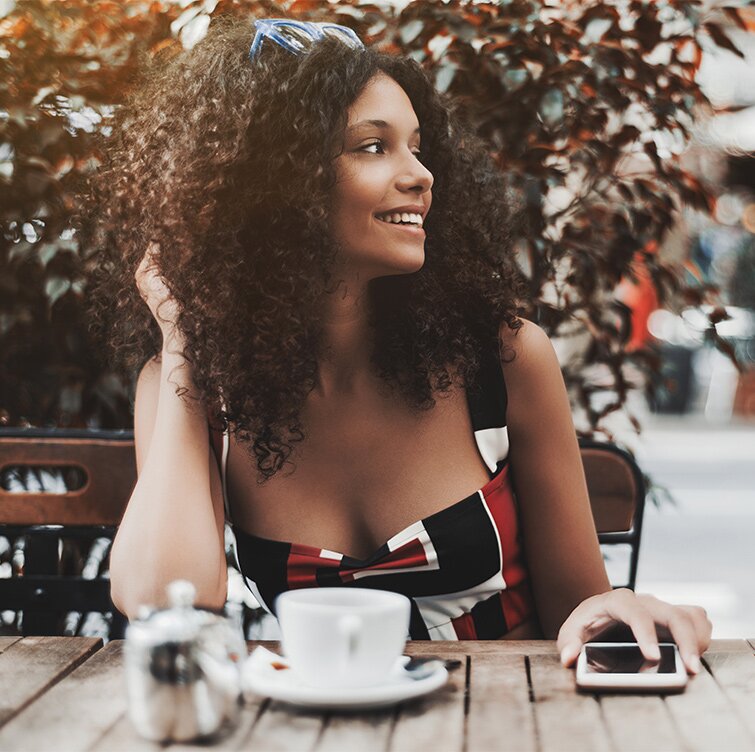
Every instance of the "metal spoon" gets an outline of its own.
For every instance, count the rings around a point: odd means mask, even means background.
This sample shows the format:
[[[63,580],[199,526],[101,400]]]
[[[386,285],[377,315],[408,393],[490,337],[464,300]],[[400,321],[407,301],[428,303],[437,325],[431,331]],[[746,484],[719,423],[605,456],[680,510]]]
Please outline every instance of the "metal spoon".
[[[404,665],[404,669],[410,677],[416,680],[420,680],[426,678],[436,672],[440,667],[444,667],[450,671],[460,667],[463,663],[457,659],[445,660],[437,656],[424,656],[422,657],[410,657],[406,664]]]

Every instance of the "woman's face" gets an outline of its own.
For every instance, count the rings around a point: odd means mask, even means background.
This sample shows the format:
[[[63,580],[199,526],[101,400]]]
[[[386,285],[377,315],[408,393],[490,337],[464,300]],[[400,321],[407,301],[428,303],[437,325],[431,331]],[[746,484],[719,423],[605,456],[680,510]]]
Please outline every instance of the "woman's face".
[[[419,160],[420,146],[419,122],[407,94],[392,78],[380,73],[370,81],[349,110],[343,152],[336,159],[337,181],[333,194],[330,216],[330,227],[343,252],[343,262],[346,269],[359,272],[361,279],[418,271],[424,263],[425,230],[421,227],[431,205],[433,176]]]

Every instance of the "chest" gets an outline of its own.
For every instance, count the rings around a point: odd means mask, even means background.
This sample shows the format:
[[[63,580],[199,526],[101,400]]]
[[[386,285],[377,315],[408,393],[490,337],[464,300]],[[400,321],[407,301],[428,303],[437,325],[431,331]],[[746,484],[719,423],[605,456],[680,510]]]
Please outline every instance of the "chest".
[[[373,394],[368,399],[328,401],[313,399],[301,414],[306,438],[295,445],[290,465],[265,484],[257,485],[255,466],[246,449],[231,439],[226,474],[232,516],[237,527],[262,537],[305,544],[364,558],[403,528],[462,499],[484,485],[490,477],[476,446],[464,390],[459,389],[438,397],[432,410],[414,412],[396,397]]]

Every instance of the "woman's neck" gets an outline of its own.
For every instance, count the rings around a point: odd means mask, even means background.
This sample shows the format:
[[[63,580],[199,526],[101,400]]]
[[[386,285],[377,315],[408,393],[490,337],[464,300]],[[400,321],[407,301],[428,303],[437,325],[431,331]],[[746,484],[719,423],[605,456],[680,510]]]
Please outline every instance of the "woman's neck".
[[[368,323],[368,294],[367,285],[349,284],[344,281],[326,298],[322,320],[323,354],[319,364],[319,383],[315,390],[318,396],[325,397],[343,394],[352,394],[367,383],[372,381],[370,370],[371,338]]]

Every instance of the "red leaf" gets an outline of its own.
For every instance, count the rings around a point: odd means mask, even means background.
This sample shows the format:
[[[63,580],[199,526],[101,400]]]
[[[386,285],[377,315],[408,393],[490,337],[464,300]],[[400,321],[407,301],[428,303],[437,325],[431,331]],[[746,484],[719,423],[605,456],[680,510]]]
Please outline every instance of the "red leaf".
[[[748,27],[747,23],[740,14],[740,9],[735,7],[722,7],[721,9],[726,14],[728,18],[740,28],[745,31],[748,31]]]
[[[718,46],[726,49],[743,59],[745,58],[744,53],[735,45],[718,25],[710,22],[708,22],[703,24],[704,27]]]

